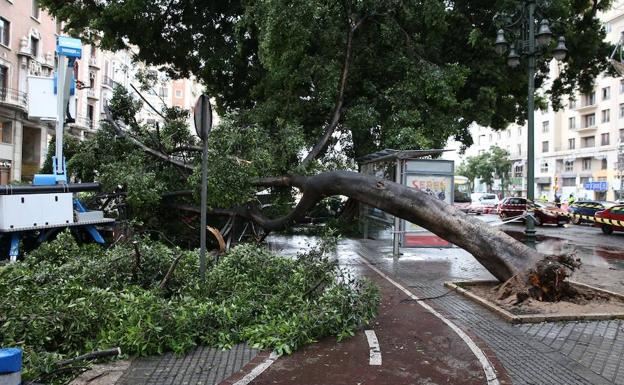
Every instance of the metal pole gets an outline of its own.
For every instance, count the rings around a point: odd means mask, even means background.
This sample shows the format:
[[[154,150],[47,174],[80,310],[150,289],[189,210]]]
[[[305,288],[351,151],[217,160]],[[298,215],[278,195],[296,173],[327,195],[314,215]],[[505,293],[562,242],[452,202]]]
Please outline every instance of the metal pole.
[[[203,138],[202,166],[201,189],[201,201],[200,240],[200,277],[203,282],[205,280],[206,268],[206,235],[207,225],[206,221],[207,207],[207,172],[208,150],[208,142],[207,138]],[[202,116],[205,113],[202,110]],[[202,117],[202,122],[204,121],[203,116]]]
[[[534,0],[528,0],[526,4],[528,8],[528,103],[527,107],[528,111],[528,131],[527,154],[527,199],[534,202],[534,120],[535,64],[535,56],[536,52],[535,45],[535,22],[534,18],[535,4]],[[534,245],[536,240],[535,232],[535,224],[532,216],[527,216],[525,233],[526,237],[526,243],[530,245]]]
[[[65,117],[66,104],[65,103],[65,83],[69,81],[66,78],[68,62],[67,56],[62,55],[58,55],[57,82],[56,88],[57,92],[57,121],[55,133],[55,158],[56,162],[53,166],[53,175],[64,174],[63,159],[63,136]]]
[[[399,248],[400,240],[400,218],[395,215],[394,220],[393,244],[393,256],[398,257],[400,252]],[[401,160],[397,159],[396,163],[395,172],[395,182],[400,184],[402,183],[401,166]]]

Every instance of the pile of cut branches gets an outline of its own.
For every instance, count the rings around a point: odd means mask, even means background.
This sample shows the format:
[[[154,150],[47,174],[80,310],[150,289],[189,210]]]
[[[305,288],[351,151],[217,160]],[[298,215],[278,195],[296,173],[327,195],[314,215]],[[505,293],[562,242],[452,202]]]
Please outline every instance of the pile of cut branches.
[[[172,248],[143,238],[136,244],[119,245],[107,250],[96,245],[78,245],[69,234],[61,234],[57,239],[37,249],[20,262],[6,266],[0,272],[0,346],[19,346],[25,350],[25,379],[38,379],[48,383],[62,383],[68,379],[67,370],[58,372],[58,362],[90,352],[118,347],[127,355],[140,356],[160,354],[166,351],[182,353],[199,344],[226,347],[245,341],[256,347],[274,349],[281,353],[289,353],[301,346],[326,336],[347,337],[375,316],[379,294],[371,282],[348,277],[320,248],[292,258],[278,256],[264,248],[252,245],[242,245],[230,250],[207,274],[205,283],[198,279],[197,252]]]

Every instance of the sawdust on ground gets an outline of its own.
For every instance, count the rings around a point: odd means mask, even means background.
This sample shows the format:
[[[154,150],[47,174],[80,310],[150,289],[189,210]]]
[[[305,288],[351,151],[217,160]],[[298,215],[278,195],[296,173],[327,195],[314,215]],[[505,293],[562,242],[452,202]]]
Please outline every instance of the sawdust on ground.
[[[463,287],[470,292],[493,303],[515,315],[553,314],[568,315],[609,314],[624,314],[624,298],[616,296],[604,291],[600,290],[585,288],[580,288],[586,296],[594,297],[590,300],[582,298],[577,299],[572,302],[568,300],[564,300],[555,303],[538,301],[533,299],[528,299],[519,304],[515,304],[516,300],[515,295],[502,300],[498,299],[497,285],[492,283],[480,284],[467,286]]]

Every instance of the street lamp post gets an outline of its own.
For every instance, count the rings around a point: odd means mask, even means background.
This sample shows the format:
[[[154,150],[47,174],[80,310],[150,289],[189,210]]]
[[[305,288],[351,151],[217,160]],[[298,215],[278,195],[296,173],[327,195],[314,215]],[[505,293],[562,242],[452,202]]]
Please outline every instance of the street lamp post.
[[[536,35],[536,22],[535,18],[536,8],[536,0],[524,0],[523,7],[513,22],[498,31],[494,47],[496,52],[502,56],[508,49],[507,64],[514,69],[520,65],[522,56],[527,57],[528,71],[528,89],[527,108],[528,112],[527,123],[528,127],[527,150],[527,200],[534,201],[534,165],[535,161],[534,144],[534,105],[536,56],[540,53],[540,49],[545,49],[551,45],[553,35],[550,29],[548,20],[544,18],[540,21],[538,30]],[[526,227],[525,231],[526,243],[534,245],[536,240],[534,219],[530,214],[526,219]],[[560,36],[556,47],[552,51],[554,58],[560,61],[564,59],[567,53],[567,49],[565,45],[565,38]],[[505,30],[511,31],[520,36],[518,40],[510,45],[505,38]]]

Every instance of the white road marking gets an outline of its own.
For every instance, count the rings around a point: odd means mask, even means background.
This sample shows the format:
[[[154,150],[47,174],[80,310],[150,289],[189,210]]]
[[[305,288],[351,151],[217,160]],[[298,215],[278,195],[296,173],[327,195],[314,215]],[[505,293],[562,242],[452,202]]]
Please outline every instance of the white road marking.
[[[254,368],[245,376],[232,385],[247,385],[251,382],[262,373],[280,357],[276,352],[272,352],[269,357],[268,357],[260,364]]]
[[[382,360],[381,353],[379,343],[376,335],[373,330],[365,330],[365,334],[369,345],[370,350],[369,355],[369,365],[382,365]]]
[[[407,289],[392,279],[374,266],[367,260],[361,256],[362,259],[366,265],[402,291],[408,296],[416,301],[421,306],[448,325],[468,346],[473,353],[477,358],[483,367],[488,385],[500,385],[494,368],[484,353],[468,335],[457,326],[430,306],[422,301]]]

